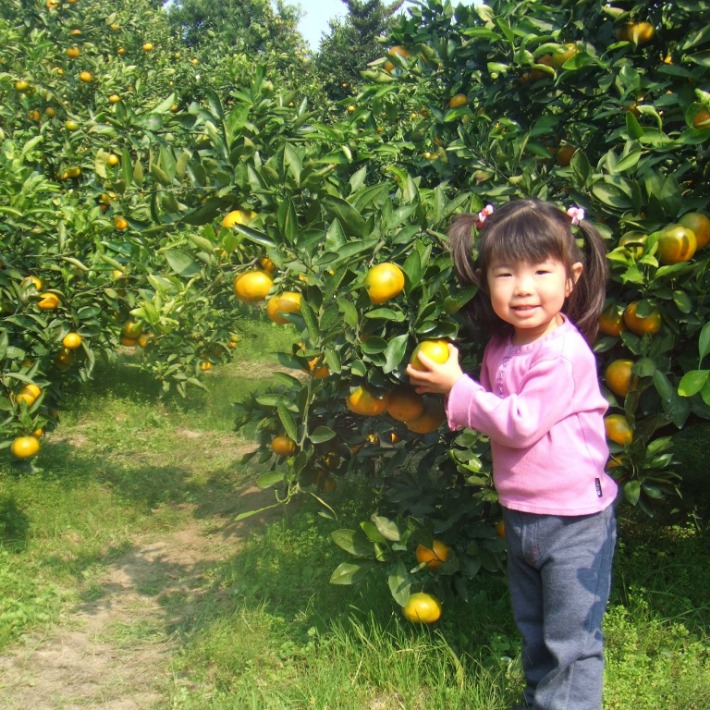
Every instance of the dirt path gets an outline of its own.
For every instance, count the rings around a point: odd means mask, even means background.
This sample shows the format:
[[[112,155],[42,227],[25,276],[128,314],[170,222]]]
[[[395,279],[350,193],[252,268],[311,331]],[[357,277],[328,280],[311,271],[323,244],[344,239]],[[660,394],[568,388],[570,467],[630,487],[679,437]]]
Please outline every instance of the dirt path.
[[[65,622],[44,636],[31,635],[0,659],[0,706],[7,710],[67,710],[78,708],[109,710],[135,710],[167,706],[167,691],[171,676],[170,659],[177,646],[175,637],[168,630],[189,617],[199,596],[206,593],[208,571],[211,566],[233,555],[247,533],[245,523],[230,523],[216,532],[208,529],[209,519],[168,533],[159,539],[136,540],[133,549],[109,567],[95,601],[83,605],[68,614]],[[258,489],[247,489],[245,495],[263,495]]]

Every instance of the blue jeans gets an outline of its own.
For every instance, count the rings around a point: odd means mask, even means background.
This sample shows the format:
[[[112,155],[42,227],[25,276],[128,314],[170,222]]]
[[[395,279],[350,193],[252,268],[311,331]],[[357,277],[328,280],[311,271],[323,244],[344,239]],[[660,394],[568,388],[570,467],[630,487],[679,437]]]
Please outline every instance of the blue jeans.
[[[522,662],[526,680],[525,700],[529,707],[539,710],[601,710],[604,665],[601,623],[610,591],[612,561],[616,538],[616,522],[613,505],[601,512],[582,516],[559,516],[525,513],[508,509],[503,511],[508,549],[508,575],[513,614],[523,639]]]

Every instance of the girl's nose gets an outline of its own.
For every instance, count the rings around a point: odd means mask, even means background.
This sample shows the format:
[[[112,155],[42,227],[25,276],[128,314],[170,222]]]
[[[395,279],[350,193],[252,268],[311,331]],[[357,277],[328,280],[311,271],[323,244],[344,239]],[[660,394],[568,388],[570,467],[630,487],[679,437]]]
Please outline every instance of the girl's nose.
[[[526,295],[531,293],[533,288],[532,285],[532,279],[525,276],[521,276],[516,279],[515,286],[515,293],[519,295]]]

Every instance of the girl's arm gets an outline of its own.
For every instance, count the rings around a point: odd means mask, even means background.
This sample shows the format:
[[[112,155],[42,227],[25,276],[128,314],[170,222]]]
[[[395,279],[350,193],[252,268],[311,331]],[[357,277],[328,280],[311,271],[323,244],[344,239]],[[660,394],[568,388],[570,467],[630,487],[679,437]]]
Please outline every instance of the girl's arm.
[[[458,351],[450,344],[450,358],[445,364],[439,364],[421,355],[420,360],[429,370],[419,371],[409,366],[406,371],[416,391],[420,393],[440,393],[448,396],[447,411],[450,426],[473,428],[508,446],[518,448],[528,447],[547,433],[552,426],[570,413],[572,398],[575,387],[570,364],[567,360],[556,358],[535,363],[526,374],[518,392],[504,398],[488,391],[482,384],[463,374],[458,363]]]
[[[447,406],[447,413],[450,424],[476,429],[507,446],[515,448],[528,448],[549,432],[555,424],[572,413],[575,383],[570,362],[564,359],[554,359],[539,362],[533,365],[525,375],[518,392],[507,396],[501,396],[487,391],[478,383],[467,377],[461,378],[451,390]]]

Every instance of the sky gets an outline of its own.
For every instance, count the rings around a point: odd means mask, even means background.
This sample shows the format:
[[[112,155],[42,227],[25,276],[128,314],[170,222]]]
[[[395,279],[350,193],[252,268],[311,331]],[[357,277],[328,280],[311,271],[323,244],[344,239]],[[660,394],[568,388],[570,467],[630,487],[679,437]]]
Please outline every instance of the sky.
[[[293,0],[289,4],[300,5],[304,15],[299,24],[299,30],[313,51],[317,51],[323,34],[329,31],[329,20],[337,17],[342,18],[347,15],[347,6],[340,0]]]

